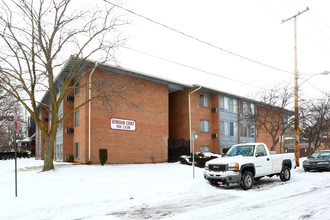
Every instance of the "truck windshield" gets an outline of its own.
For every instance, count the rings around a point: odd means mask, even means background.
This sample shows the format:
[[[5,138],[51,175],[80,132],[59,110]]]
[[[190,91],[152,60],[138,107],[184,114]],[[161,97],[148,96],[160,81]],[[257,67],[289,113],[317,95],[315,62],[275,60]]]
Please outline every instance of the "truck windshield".
[[[253,145],[241,145],[237,146],[231,147],[226,155],[227,156],[236,156],[240,155],[245,156],[253,156],[254,151],[254,147],[256,146]]]

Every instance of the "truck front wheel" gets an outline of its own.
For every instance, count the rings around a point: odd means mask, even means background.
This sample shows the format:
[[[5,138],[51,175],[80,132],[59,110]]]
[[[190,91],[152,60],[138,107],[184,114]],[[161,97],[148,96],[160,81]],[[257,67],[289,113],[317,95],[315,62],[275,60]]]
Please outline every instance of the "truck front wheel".
[[[280,179],[285,182],[286,181],[290,180],[290,175],[291,177],[290,170],[287,166],[284,166],[281,171],[280,175]]]
[[[241,184],[241,188],[244,190],[248,190],[252,188],[253,186],[253,182],[254,180],[252,172],[248,171],[245,171],[242,176]]]

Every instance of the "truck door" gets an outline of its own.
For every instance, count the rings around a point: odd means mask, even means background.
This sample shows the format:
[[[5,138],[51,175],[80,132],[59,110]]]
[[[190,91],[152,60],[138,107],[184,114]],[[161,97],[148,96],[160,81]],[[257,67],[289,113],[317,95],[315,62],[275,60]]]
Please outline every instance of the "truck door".
[[[272,170],[272,163],[270,155],[268,155],[264,145],[260,144],[261,145],[257,145],[255,155],[255,162],[256,172],[256,176],[262,176],[271,174]]]

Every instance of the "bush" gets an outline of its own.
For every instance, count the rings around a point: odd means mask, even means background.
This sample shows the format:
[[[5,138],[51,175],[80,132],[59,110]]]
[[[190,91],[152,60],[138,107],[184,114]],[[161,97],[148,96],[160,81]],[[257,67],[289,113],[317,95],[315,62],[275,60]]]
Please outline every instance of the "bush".
[[[0,152],[0,160],[6,160],[15,159],[15,152]],[[31,156],[31,152],[29,151],[23,151],[21,152],[17,152],[17,158],[30,158]]]
[[[107,160],[107,149],[99,149],[99,156],[101,165],[103,166]]]
[[[216,158],[220,157],[220,155],[211,153],[197,152],[195,154],[195,166],[202,168],[203,168],[205,167],[205,163],[210,160]],[[190,156],[184,155],[180,157],[180,162],[181,164],[192,165],[192,159],[193,161],[192,154]]]
[[[226,155],[230,148],[224,148],[223,150],[223,154],[225,154]]]

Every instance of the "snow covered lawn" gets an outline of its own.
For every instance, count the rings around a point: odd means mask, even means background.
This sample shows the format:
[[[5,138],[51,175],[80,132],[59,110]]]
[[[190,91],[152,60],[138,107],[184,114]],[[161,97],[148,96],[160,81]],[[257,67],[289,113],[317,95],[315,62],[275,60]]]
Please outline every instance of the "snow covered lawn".
[[[224,219],[330,219],[330,172],[314,172],[306,173],[300,168],[293,170],[290,182],[282,183],[278,177],[260,179],[252,190],[244,191],[237,187],[223,188],[210,186],[203,178],[203,169],[196,168],[196,178],[192,180],[192,167],[175,163],[123,165],[74,165],[66,163],[56,163],[56,171],[41,173],[43,161],[39,161],[32,159],[18,159],[18,198],[15,197],[14,178],[14,160],[0,161],[0,219],[132,219]]]

